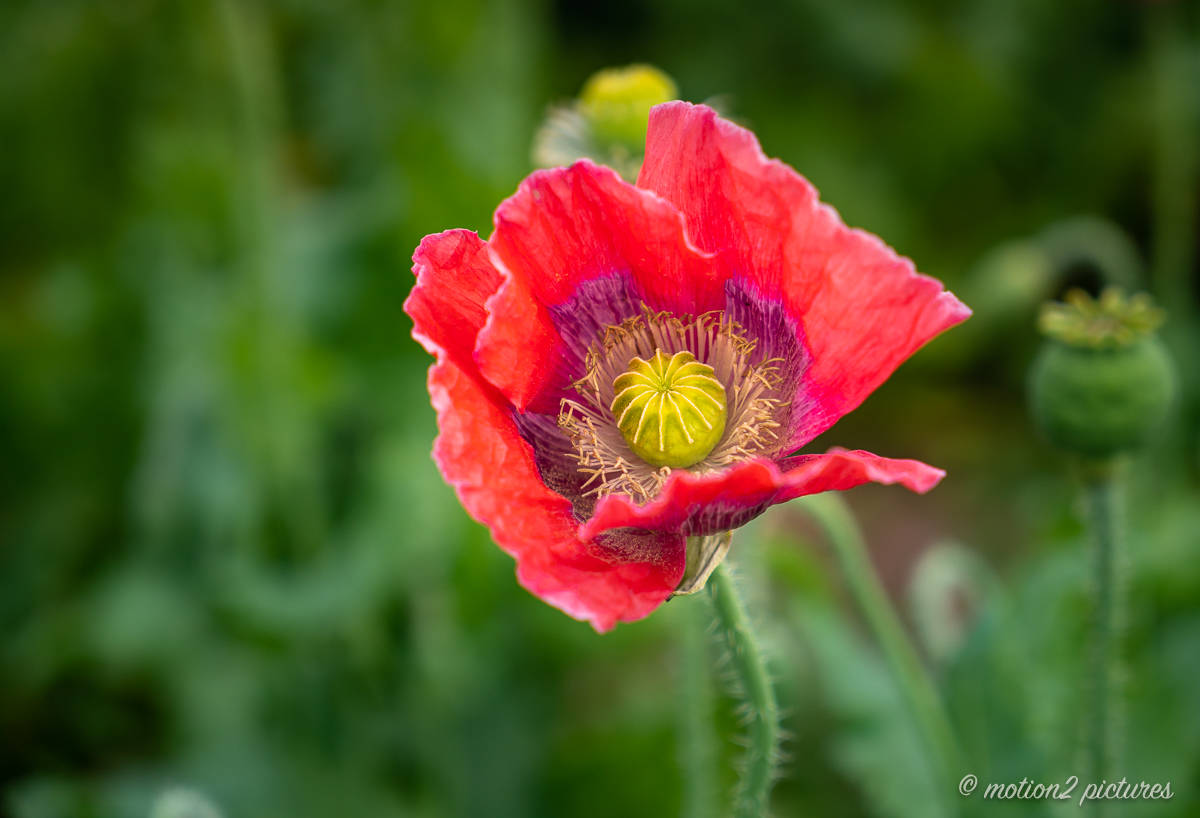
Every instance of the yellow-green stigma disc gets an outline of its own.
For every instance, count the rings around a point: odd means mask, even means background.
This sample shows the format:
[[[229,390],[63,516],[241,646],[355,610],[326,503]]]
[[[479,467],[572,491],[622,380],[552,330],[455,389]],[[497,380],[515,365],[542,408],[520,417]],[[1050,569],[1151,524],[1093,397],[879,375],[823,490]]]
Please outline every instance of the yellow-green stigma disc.
[[[633,453],[649,464],[659,467],[684,468],[698,463],[712,451],[724,433],[727,414],[726,392],[711,367],[697,361],[691,353],[679,352],[670,357],[660,349],[648,362],[634,356],[626,372],[616,378],[613,384],[615,396],[611,408],[623,436]]]

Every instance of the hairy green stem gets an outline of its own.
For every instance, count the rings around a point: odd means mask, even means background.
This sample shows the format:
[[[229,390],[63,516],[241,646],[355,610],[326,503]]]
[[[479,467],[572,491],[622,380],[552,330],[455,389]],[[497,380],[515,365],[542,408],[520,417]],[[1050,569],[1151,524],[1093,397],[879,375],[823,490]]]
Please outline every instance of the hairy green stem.
[[[1200,152],[1196,144],[1198,111],[1195,96],[1194,46],[1188,33],[1181,8],[1165,6],[1149,10],[1150,103],[1154,137],[1155,159],[1153,171],[1153,254],[1155,295],[1160,303],[1170,306],[1174,321],[1194,319],[1189,280],[1195,252],[1193,227],[1196,214],[1195,180],[1200,169]]]
[[[1120,592],[1117,567],[1120,546],[1116,480],[1110,468],[1105,473],[1092,476],[1085,484],[1084,490],[1088,522],[1093,548],[1093,573],[1094,589],[1091,654],[1089,663],[1090,691],[1087,714],[1086,768],[1089,782],[1096,783],[1111,779],[1114,773],[1115,726],[1114,709],[1118,658],[1117,614]],[[1105,801],[1092,801],[1094,815],[1105,815]]]
[[[755,636],[743,602],[725,563],[711,575],[708,585],[719,633],[728,651],[729,663],[743,701],[743,718],[747,732],[747,746],[734,815],[738,818],[761,818],[767,814],[771,789],[774,782],[780,733],[777,703],[763,653]]]
[[[1165,3],[1148,6],[1148,120],[1153,128],[1152,225],[1152,281],[1155,298],[1171,315],[1161,334],[1178,364],[1182,391],[1182,423],[1176,424],[1157,452],[1154,475],[1160,486],[1181,478],[1190,468],[1188,453],[1196,446],[1196,419],[1200,411],[1200,321],[1192,279],[1197,250],[1195,226],[1199,206],[1195,187],[1200,176],[1200,108],[1195,90],[1197,44],[1185,12],[1178,4]]]
[[[679,601],[682,631],[682,644],[678,708],[679,726],[678,758],[683,776],[682,818],[719,818],[720,810],[718,737],[713,718],[716,699],[712,675],[712,655],[709,645],[709,628],[711,613],[706,600],[686,597]]]
[[[850,591],[879,643],[947,787],[956,783],[964,770],[958,743],[935,686],[901,622],[873,568],[858,526],[845,502],[836,491],[802,498],[799,502],[821,527],[839,563]]]

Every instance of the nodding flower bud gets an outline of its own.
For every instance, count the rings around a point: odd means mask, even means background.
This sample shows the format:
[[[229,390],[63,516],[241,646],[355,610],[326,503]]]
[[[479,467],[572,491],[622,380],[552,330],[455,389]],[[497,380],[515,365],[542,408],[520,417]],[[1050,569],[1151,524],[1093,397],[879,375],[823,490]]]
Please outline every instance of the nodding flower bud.
[[[610,167],[631,183],[636,181],[644,156],[650,108],[676,98],[677,90],[672,78],[652,66],[634,65],[628,67],[603,69],[588,79],[579,98],[567,104],[551,106],[534,139],[532,157],[535,166],[545,168],[568,165],[582,157]]]
[[[1045,303],[1039,318],[1039,330],[1047,337],[1032,366],[1029,389],[1030,407],[1035,423],[1052,444],[1090,458],[1105,458],[1146,444],[1163,425],[1175,397],[1177,378],[1172,358],[1155,333],[1165,316],[1145,293],[1128,298],[1117,288],[1109,288],[1096,300],[1078,288],[1067,293],[1064,303]]]
[[[671,78],[656,68],[646,65],[633,65],[626,67],[600,70],[587,81],[580,98],[580,110],[590,123],[596,140],[602,144],[621,143],[633,152],[644,152],[650,107],[677,98],[677,89]]]
[[[611,408],[621,433],[633,453],[646,462],[657,467],[685,468],[701,461],[711,452],[724,434],[727,415],[726,392],[711,367],[697,361],[691,353],[682,351],[670,356],[658,349],[649,362],[635,356],[630,362],[628,370],[616,378],[613,385],[615,396]]]

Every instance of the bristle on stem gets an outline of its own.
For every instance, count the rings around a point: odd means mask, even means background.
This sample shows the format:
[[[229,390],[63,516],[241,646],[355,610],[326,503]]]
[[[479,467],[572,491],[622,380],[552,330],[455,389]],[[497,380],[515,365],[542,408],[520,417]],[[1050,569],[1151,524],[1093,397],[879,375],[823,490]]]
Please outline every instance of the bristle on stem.
[[[741,777],[736,796],[734,815],[738,818],[762,818],[767,815],[771,790],[776,779],[776,770],[780,759],[779,744],[781,735],[777,702],[765,658],[733,578],[725,562],[714,572],[708,583],[718,638],[725,649],[725,657],[732,675],[732,691],[741,700],[737,709],[739,721],[745,728],[745,750],[741,765]]]

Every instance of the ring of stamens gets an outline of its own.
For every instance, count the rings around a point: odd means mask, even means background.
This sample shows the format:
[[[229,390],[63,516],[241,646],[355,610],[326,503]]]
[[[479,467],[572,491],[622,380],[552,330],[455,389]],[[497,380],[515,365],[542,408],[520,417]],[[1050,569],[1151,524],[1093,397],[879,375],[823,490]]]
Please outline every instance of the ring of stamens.
[[[759,360],[755,355],[756,343],[745,337],[740,326],[715,311],[695,318],[645,310],[642,314],[606,328],[587,354],[584,376],[573,385],[580,399],[563,399],[557,425],[569,438],[580,472],[586,474],[586,495],[601,495],[622,491],[642,503],[657,494],[676,465],[651,463],[631,448],[613,411],[616,392],[614,385],[636,356],[648,362],[661,352],[669,358],[683,351],[708,368],[726,393],[727,417],[724,429],[710,450],[697,461],[684,466],[694,473],[711,472],[756,455],[770,455],[778,444],[779,415],[788,402],[780,392],[779,359]]]

